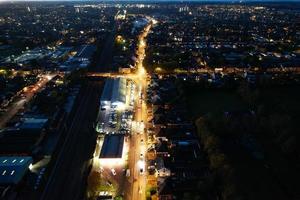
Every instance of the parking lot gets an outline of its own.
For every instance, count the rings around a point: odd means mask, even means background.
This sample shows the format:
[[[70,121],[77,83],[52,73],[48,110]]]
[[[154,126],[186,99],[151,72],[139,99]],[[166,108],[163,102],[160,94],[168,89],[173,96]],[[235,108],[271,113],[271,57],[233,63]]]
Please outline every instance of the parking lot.
[[[124,191],[128,190],[132,181],[132,177],[135,170],[129,168],[128,152],[129,146],[132,144],[131,139],[133,132],[133,128],[136,124],[134,120],[135,116],[135,108],[139,98],[137,98],[138,89],[135,85],[133,81],[127,80],[127,89],[126,102],[125,106],[119,106],[121,107],[113,106],[100,106],[97,120],[95,128],[99,135],[95,152],[94,157],[94,170],[95,170],[101,173],[101,195],[120,195],[124,196]],[[119,162],[117,158],[112,163],[110,159],[104,161],[100,159],[98,159],[101,152],[102,147],[105,135],[111,135],[114,134],[121,134],[125,136],[124,147],[123,151],[125,152]],[[144,155],[140,155],[142,160],[144,160]],[[144,173],[144,169],[143,171],[139,173]]]
[[[127,93],[126,100],[126,104],[123,108],[119,108],[116,106],[110,106],[102,107],[100,108],[98,117],[97,121],[96,130],[98,133],[105,134],[125,134],[127,135],[131,133],[133,116],[134,116],[134,109],[136,88],[134,83],[132,81],[128,81]]]

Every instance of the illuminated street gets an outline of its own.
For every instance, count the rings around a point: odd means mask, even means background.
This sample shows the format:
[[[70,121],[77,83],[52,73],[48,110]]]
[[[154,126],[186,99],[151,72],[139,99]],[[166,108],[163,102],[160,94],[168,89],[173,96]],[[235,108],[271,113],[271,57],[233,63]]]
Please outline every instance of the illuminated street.
[[[140,88],[140,92],[136,100],[137,104],[136,106],[137,110],[136,115],[136,121],[140,123],[141,128],[141,132],[135,134],[133,133],[131,149],[130,150],[131,154],[129,158],[130,158],[131,162],[129,164],[132,168],[134,172],[132,179],[132,195],[130,199],[134,200],[135,199],[145,199],[146,185],[147,169],[145,165],[146,161],[145,162],[146,157],[147,147],[147,140],[146,129],[145,125],[147,121],[147,109],[146,105],[145,100],[147,85],[147,73],[143,65],[143,61],[146,55],[145,53],[146,45],[145,39],[149,33],[150,29],[152,25],[152,20],[149,25],[145,27],[144,31],[139,37],[139,44],[137,52],[138,57],[137,58],[136,69],[137,67],[136,74],[132,78],[137,84]],[[142,159],[140,155],[144,155]],[[142,173],[140,172],[141,168],[143,171]]]
[[[0,0],[0,199],[17,200],[232,200],[240,199],[255,200],[300,200],[299,172],[300,94],[300,0],[247,0],[143,1],[31,0]]]
[[[37,93],[45,86],[47,82],[51,80],[53,77],[57,75],[58,74],[50,74],[48,75],[42,75],[39,81],[34,85],[23,88],[23,89],[20,94],[15,99],[7,108],[7,110],[4,114],[0,116],[0,128],[3,128],[7,122],[11,120],[18,112],[26,106],[26,104],[30,102],[30,101],[34,96]]]
[[[135,114],[133,117],[131,135],[128,139],[128,151],[126,150],[125,157],[121,163],[109,164],[108,161],[103,160],[102,162],[97,159],[94,160],[94,169],[100,169],[103,179],[114,183],[115,187],[111,194],[116,196],[116,192],[123,194],[125,194],[125,198],[129,200],[145,199],[146,191],[147,168],[146,165],[147,139],[146,129],[147,115],[147,107],[145,101],[146,91],[148,83],[147,80],[147,73],[143,65],[143,61],[146,55],[145,53],[146,45],[146,39],[153,23],[152,18],[149,23],[138,37],[137,57],[133,72],[129,74],[105,73],[89,74],[89,76],[93,76],[93,75],[111,78],[125,78],[129,81],[133,81],[134,87],[133,93],[134,95],[134,106]],[[107,108],[103,111],[99,110],[99,122],[104,124],[101,127],[105,133],[117,132],[117,128],[112,128],[107,125],[111,110],[110,108]],[[102,140],[100,139],[96,148],[94,155],[95,158],[99,157],[100,150],[102,147]],[[126,168],[123,162],[128,162],[129,171],[123,186],[124,180],[123,175]],[[111,169],[116,171],[116,176],[112,175]],[[120,112],[119,116],[124,112],[120,111]],[[130,99],[129,95],[126,99]]]

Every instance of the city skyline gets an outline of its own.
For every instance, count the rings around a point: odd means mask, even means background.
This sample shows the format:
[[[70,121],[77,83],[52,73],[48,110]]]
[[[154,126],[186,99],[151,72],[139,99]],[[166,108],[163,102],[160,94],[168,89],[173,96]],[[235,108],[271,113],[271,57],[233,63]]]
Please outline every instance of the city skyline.
[[[234,3],[246,3],[265,2],[269,2],[267,3],[274,2],[283,3],[296,2],[294,3],[300,2],[300,0],[0,0],[0,2],[35,2],[33,1],[42,2],[73,2],[71,1],[78,2],[150,2],[148,3],[155,2],[180,2],[184,3],[193,2],[201,2],[205,3],[214,2],[218,2],[223,3],[221,2]]]

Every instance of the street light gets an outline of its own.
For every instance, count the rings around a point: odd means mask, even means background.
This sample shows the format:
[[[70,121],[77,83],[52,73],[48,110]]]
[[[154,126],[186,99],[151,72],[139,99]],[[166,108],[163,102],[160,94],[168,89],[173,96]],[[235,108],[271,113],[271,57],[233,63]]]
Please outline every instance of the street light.
[[[145,68],[141,66],[138,71],[138,75],[140,76],[144,76],[146,73],[145,69],[143,69]]]

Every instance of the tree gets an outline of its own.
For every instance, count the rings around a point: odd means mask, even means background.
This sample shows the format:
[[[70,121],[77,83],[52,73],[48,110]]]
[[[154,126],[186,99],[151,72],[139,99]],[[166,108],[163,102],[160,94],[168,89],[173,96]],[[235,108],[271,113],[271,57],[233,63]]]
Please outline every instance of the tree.
[[[254,109],[256,107],[258,98],[259,96],[259,91],[257,90],[251,90],[247,84],[248,83],[243,83],[239,86],[238,91],[238,92],[243,99],[248,105],[251,109]]]
[[[88,195],[91,196],[95,196],[98,192],[100,190],[101,184],[101,173],[94,170],[92,171],[91,172],[88,177]]]
[[[224,154],[220,153],[215,153],[209,156],[210,164],[211,168],[215,169],[219,169],[224,166],[226,159]]]

